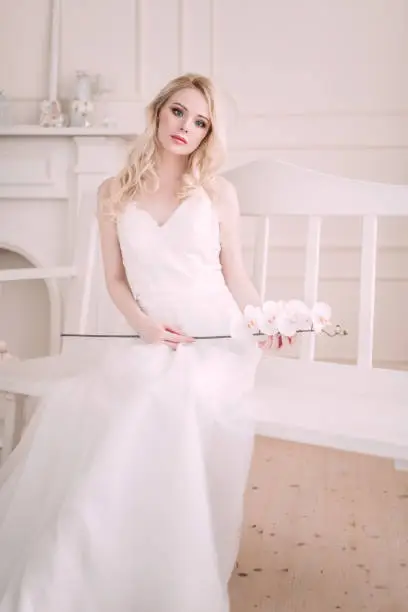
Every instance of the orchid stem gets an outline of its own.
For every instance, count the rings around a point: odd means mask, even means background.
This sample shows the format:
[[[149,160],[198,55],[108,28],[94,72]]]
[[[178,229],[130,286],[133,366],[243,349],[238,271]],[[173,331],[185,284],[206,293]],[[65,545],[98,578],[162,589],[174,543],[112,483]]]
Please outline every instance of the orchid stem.
[[[60,337],[67,338],[65,337],[78,338],[100,338],[98,339],[107,338],[132,339],[142,338],[141,336],[136,334],[90,334],[68,333],[62,333]],[[335,328],[334,332],[329,332],[323,329],[322,332],[330,337],[334,337],[338,335],[346,335],[348,334],[347,330],[343,330],[338,324]],[[234,338],[230,335],[216,335],[214,336],[192,336],[195,340],[218,339],[229,339]],[[300,329],[295,333],[312,333],[315,331],[313,327],[309,329]],[[257,332],[252,335],[255,336],[267,336],[269,335],[261,332]],[[283,334],[277,333],[277,337]]]

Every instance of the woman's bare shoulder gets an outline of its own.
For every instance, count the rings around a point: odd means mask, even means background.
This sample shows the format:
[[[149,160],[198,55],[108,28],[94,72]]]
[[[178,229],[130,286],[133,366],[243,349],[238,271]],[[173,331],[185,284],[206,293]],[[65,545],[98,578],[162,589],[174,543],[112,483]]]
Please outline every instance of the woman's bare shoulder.
[[[97,192],[98,197],[98,201],[105,199],[110,197],[117,186],[117,179],[114,177],[109,177],[102,182],[99,186]]]
[[[118,181],[116,177],[109,177],[102,182],[99,186],[97,190],[97,213],[100,218],[106,218],[106,211],[110,209],[110,204],[111,198],[114,193],[118,188]]]
[[[218,175],[214,180],[214,203],[221,213],[227,214],[233,212],[237,212],[239,208],[237,193],[235,187],[231,182],[221,175]]]
[[[230,197],[236,194],[235,186],[227,179],[221,175],[217,175],[214,179],[214,188],[217,196],[221,198],[226,197]]]

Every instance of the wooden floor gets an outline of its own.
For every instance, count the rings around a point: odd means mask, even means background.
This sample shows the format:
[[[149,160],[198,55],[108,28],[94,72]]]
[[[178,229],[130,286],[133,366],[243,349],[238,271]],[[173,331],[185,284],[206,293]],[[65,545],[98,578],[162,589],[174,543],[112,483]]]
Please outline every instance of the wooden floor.
[[[246,498],[246,511],[238,567],[231,581],[231,612],[329,612],[339,610],[345,612],[408,612],[408,472],[396,472],[391,461],[331,450],[258,438]]]

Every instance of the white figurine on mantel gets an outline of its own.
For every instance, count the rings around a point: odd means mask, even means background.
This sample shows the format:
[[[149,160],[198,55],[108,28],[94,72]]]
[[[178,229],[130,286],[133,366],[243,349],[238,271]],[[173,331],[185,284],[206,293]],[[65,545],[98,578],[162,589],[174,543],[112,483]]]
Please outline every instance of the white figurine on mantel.
[[[58,100],[43,100],[40,105],[40,125],[43,127],[63,127],[66,122],[65,117],[62,111],[60,103]]]
[[[91,127],[91,122],[90,118],[94,110],[94,105],[92,100],[94,85],[94,77],[85,71],[76,71],[76,81],[75,98],[71,101],[70,114],[70,125],[76,127]]]

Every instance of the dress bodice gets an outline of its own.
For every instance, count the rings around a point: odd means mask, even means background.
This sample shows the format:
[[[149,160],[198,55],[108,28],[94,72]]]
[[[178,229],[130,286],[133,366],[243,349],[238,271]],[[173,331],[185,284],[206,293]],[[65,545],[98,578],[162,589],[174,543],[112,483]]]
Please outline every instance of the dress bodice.
[[[118,219],[118,233],[126,274],[133,293],[147,312],[168,322],[182,326],[186,333],[198,333],[205,330],[209,333],[229,333],[230,318],[237,312],[237,306],[225,283],[220,262],[220,235],[219,224],[212,201],[202,188],[184,200],[164,224],[159,225],[147,210],[140,208],[136,202],[130,202]]]

